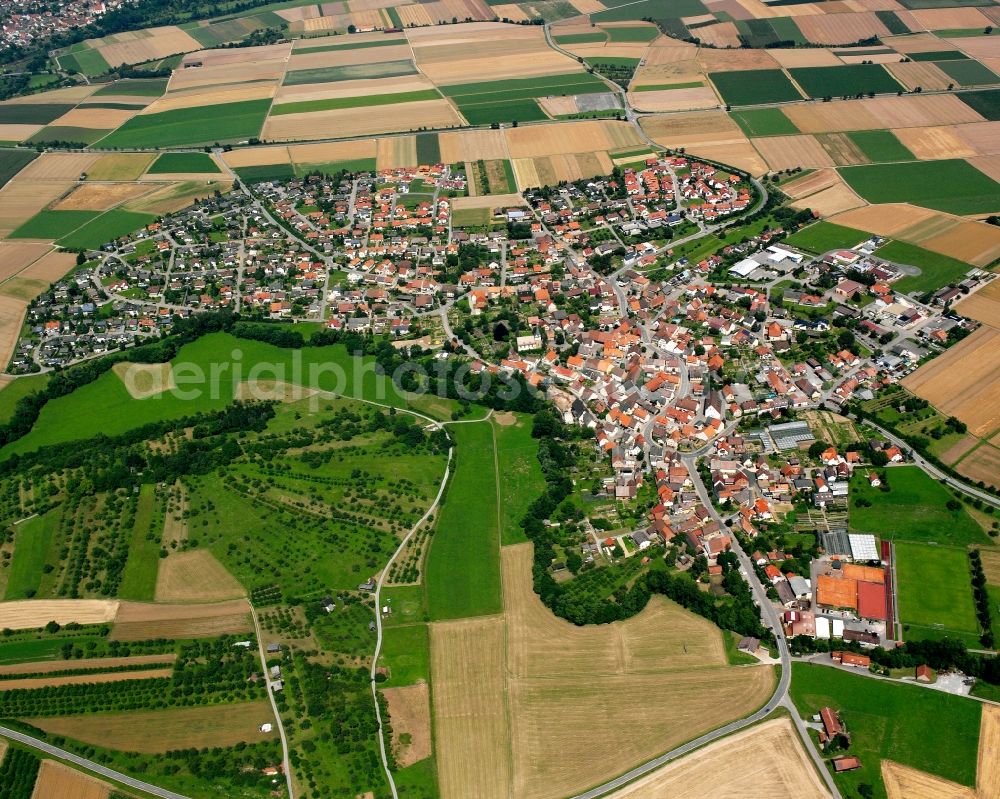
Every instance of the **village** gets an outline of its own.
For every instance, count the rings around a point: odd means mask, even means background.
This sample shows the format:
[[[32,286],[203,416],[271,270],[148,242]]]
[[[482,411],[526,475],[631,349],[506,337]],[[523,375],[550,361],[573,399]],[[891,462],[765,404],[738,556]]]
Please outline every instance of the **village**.
[[[619,517],[589,518],[579,529],[579,557],[588,567],[623,557],[662,557],[696,577],[707,591],[721,591],[719,557],[741,542],[783,623],[782,634],[886,647],[898,638],[890,546],[871,535],[848,534],[848,494],[858,479],[877,487],[886,468],[908,459],[906,451],[879,436],[865,435],[840,414],[851,402],[869,400],[960,337],[973,325],[947,310],[980,276],[938,292],[926,303],[892,289],[904,271],[876,257],[877,239],[815,258],[782,243],[786,231],[773,227],[694,262],[673,252],[722,216],[745,213],[754,202],[749,184],[712,166],[677,155],[655,157],[611,176],[525,192],[527,207],[494,209],[490,225],[457,225],[453,198],[465,194],[466,177],[446,164],[262,183],[206,199],[80,258],[80,267],[33,302],[9,372],[23,374],[56,369],[169,332],[174,318],[227,308],[249,318],[315,322],[333,330],[390,336],[398,347],[436,348],[483,375],[519,375],[549,398],[564,424],[590,431],[598,465],[593,498],[639,511],[628,526]]]

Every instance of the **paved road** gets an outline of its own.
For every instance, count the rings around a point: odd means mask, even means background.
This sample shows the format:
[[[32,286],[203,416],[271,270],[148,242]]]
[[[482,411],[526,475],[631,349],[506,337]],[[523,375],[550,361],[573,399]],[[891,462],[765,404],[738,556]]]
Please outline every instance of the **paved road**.
[[[135,779],[127,775],[52,745],[26,734],[4,727],[0,726],[0,736],[7,738],[30,747],[44,753],[61,759],[78,766],[90,772],[151,795],[168,799],[190,799],[184,795]]]

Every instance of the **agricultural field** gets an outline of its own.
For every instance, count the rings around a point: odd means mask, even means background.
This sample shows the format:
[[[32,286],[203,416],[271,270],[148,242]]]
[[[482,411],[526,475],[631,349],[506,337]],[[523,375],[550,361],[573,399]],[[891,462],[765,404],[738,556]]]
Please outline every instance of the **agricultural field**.
[[[939,161],[885,164],[866,166],[846,167],[840,170],[847,184],[862,197],[872,203],[906,202],[960,215],[994,212],[1000,209],[1000,184],[961,159]]]
[[[211,156],[206,153],[189,152],[191,153],[165,153],[158,156],[148,170],[149,174],[192,173],[221,173],[220,169]]]
[[[793,68],[788,71],[797,84],[812,98],[835,97],[851,97],[861,94],[867,95],[872,94],[894,93],[900,89],[900,85],[881,65],[875,64],[863,65],[859,64],[830,67],[809,67]]]
[[[972,648],[979,648],[979,632],[969,575],[969,560],[965,549],[900,542],[895,545],[895,561],[898,584],[897,588],[900,620],[903,626],[903,638],[909,640],[949,637],[961,640]]]
[[[133,117],[120,128],[98,142],[98,146],[105,149],[116,148],[145,148],[174,147],[239,141],[257,137],[260,133],[270,104],[270,100],[247,100],[247,101],[208,106],[201,106],[143,114]]]
[[[442,91],[455,105],[470,124],[475,125],[503,122],[543,120],[546,116],[536,102],[536,98],[552,95],[576,95],[607,91],[607,86],[596,77],[583,73],[574,73],[567,75],[459,84],[442,87]]]
[[[748,109],[731,112],[731,117],[749,137],[772,136],[798,133],[798,130],[779,108],[760,108],[758,109]]]
[[[951,493],[916,466],[909,465],[885,469],[888,491],[871,487],[859,470],[851,480],[850,527],[852,531],[873,533],[878,537],[898,542],[903,541],[958,545],[989,542],[980,527],[962,507],[950,511],[945,505],[951,498]]]
[[[867,232],[824,221],[819,221],[793,234],[786,239],[786,243],[790,245],[818,255],[837,249],[849,249],[861,243],[870,237]]]
[[[729,72],[711,72],[708,76],[725,102],[734,106],[767,104],[801,100],[801,95],[782,70],[744,70]]]
[[[851,735],[850,753],[860,757],[863,768],[835,776],[841,791],[855,796],[859,784],[866,783],[875,787],[877,797],[886,795],[879,765],[887,759],[966,786],[976,786],[982,705],[964,698],[915,686],[875,680],[828,667],[803,663],[793,663],[790,694],[801,717],[808,719],[826,705],[838,710]]]
[[[847,134],[853,142],[872,163],[914,160],[914,156],[899,140],[891,131],[871,130],[867,131],[854,131]]]
[[[36,152],[28,150],[0,149],[0,188],[4,185],[37,156]]]
[[[893,241],[880,247],[877,252],[879,256],[891,262],[902,263],[918,267],[921,271],[919,275],[907,275],[895,284],[898,291],[920,293],[934,291],[944,286],[960,282],[969,270],[969,264],[922,248],[905,242]]]

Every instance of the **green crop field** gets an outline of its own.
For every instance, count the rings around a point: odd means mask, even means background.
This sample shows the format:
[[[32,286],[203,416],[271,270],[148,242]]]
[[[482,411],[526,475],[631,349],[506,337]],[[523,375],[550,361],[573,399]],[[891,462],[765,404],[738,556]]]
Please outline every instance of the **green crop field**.
[[[946,504],[951,497],[950,492],[923,472],[918,466],[908,465],[885,469],[889,491],[871,487],[861,470],[857,470],[851,481],[850,506],[850,527],[852,531],[872,533],[882,538],[898,541],[929,542],[957,545],[990,542],[982,530],[963,508],[953,511],[947,509]],[[862,499],[871,503],[871,507],[861,507],[857,502]]]
[[[69,111],[74,106],[65,104],[39,103],[19,103],[15,104],[0,104],[0,124],[47,124]]]
[[[209,154],[202,152],[192,152],[188,153],[164,153],[160,155],[147,171],[151,174],[178,173],[221,173],[221,170]]]
[[[120,79],[97,90],[92,96],[96,97],[104,95],[158,97],[165,92],[168,78],[152,78],[150,79]]]
[[[1000,90],[982,90],[984,91],[964,92],[956,95],[965,103],[983,116],[986,120],[996,121],[1000,120]]]
[[[16,404],[21,398],[44,388],[50,379],[50,374],[40,374],[19,377],[0,389],[0,423],[6,423],[13,415]]]
[[[439,163],[441,159],[441,152],[437,133],[421,133],[416,135],[416,151],[418,163],[430,165]]]
[[[662,84],[650,84],[634,87],[630,91],[637,92],[661,91],[692,88],[699,88],[705,86],[702,80],[695,81],[674,83]]]
[[[916,158],[899,140],[891,131],[886,130],[849,131],[848,136],[872,162],[912,161]]]
[[[531,417],[519,417],[516,425],[506,426],[495,424],[495,433],[500,479],[501,542],[505,545],[527,541],[520,524],[528,508],[545,490],[545,482],[537,456],[539,442],[531,436]]]
[[[869,238],[870,233],[825,221],[819,221],[804,228],[785,239],[786,244],[818,255],[837,249],[849,249]]]
[[[61,509],[56,508],[41,516],[36,516],[16,526],[14,538],[15,555],[10,566],[10,574],[3,599],[8,600],[29,598],[34,597],[39,588],[54,532],[59,526],[62,514]]]
[[[131,542],[128,549],[128,555],[118,593],[119,598],[138,601],[150,601],[154,599],[160,556],[160,549],[163,527],[163,517],[155,513],[156,507],[155,486],[150,483],[142,485],[138,501],[134,521]]]
[[[491,423],[453,425],[449,431],[457,443],[455,469],[446,493],[445,504],[440,508],[425,567],[428,612],[431,620],[436,621],[499,613],[502,609],[501,596],[497,491]]]
[[[112,209],[87,222],[67,235],[59,239],[57,243],[66,249],[96,249],[155,220],[155,215],[116,209]]]
[[[880,64],[855,64],[829,67],[803,67],[789,69],[790,74],[808,96],[815,98],[852,96],[873,92],[877,94],[886,93],[894,93],[903,88]]]
[[[981,63],[972,59],[945,61],[935,64],[960,86],[968,86],[1000,83],[1000,77]]]
[[[760,69],[710,73],[708,77],[716,87],[726,103],[737,106],[742,105],[752,105],[802,100],[801,96],[789,79],[780,69]]]
[[[98,217],[100,212],[76,210],[44,210],[29,219],[10,234],[10,238],[35,238],[47,240],[54,240],[59,239],[71,233],[86,223]]]
[[[49,125],[28,139],[27,143],[36,144],[50,142],[71,142],[92,145],[111,133],[111,129],[101,129],[67,126],[59,126]]]
[[[390,94],[376,94],[363,96],[339,98],[330,98],[286,103],[273,106],[270,114],[273,116],[363,107],[378,106],[421,101],[440,99],[440,95],[436,90],[428,89]]]
[[[271,103],[270,99],[263,99],[209,106],[174,110],[133,117],[112,134],[100,141],[99,148],[150,148],[188,146],[249,139],[259,134]]]
[[[971,647],[977,647],[979,630],[972,593],[968,557],[964,549],[898,542],[895,546],[899,615],[904,631],[904,639],[939,639],[947,636],[960,639]]]
[[[319,45],[295,48],[293,53],[297,54],[332,51],[356,50],[399,45],[408,43],[405,38],[387,38],[373,41]]]
[[[37,151],[28,150],[0,148],[0,188],[4,185],[20,171],[38,155]]]
[[[417,69],[409,59],[371,64],[365,64],[336,67],[322,67],[297,70],[287,72],[283,80],[283,85],[299,85],[303,84],[333,82],[360,79],[383,78],[396,77],[417,74]]]
[[[779,108],[762,108],[733,111],[729,114],[733,119],[748,136],[768,136],[800,133],[799,130]]]
[[[871,203],[906,202],[960,215],[1000,211],[1000,185],[963,159],[842,167],[838,170],[854,191]]]
[[[632,26],[610,27],[605,29],[610,37],[610,41],[614,43],[623,42],[649,42],[659,36],[660,32],[656,27],[649,25],[642,26]]]
[[[591,33],[572,34],[553,37],[556,43],[562,45],[567,45],[593,43],[602,43],[608,40],[608,35],[604,32],[599,30]]]
[[[472,125],[501,122],[542,120],[547,118],[533,99],[550,95],[572,95],[607,91],[607,86],[597,77],[583,72],[564,75],[496,81],[479,82],[441,87],[442,93],[456,104],[459,110]]]
[[[234,168],[234,170],[241,179],[250,183],[257,182],[277,180],[286,180],[295,177],[296,171],[291,164],[282,164],[264,165]]]
[[[863,764],[861,769],[835,776],[844,796],[859,797],[858,786],[865,783],[875,787],[875,797],[886,797],[880,771],[881,760],[886,759],[969,786],[975,786],[982,705],[966,698],[915,686],[876,680],[825,666],[797,662],[792,665],[791,697],[800,715],[808,720],[825,705],[838,711],[851,735],[849,754],[856,754]]]
[[[940,51],[932,51],[920,53],[911,53],[906,55],[910,60],[918,62],[930,61],[937,62],[949,60],[960,60],[970,58],[967,55],[959,50],[944,50]]]
[[[376,158],[368,158],[310,164],[294,164],[294,175],[300,177],[312,172],[318,172],[328,175],[333,175],[343,172],[355,173],[376,171]],[[245,170],[265,170],[272,169],[272,167],[249,167],[236,170],[241,177],[248,179],[248,175],[244,175]],[[287,165],[278,165],[281,169]]]
[[[381,663],[389,669],[389,678],[382,684],[386,687],[404,686],[414,684],[420,681],[430,682],[429,657],[429,638],[427,625],[422,623],[386,627],[383,636],[383,644],[381,652]]]
[[[919,247],[905,242],[892,241],[878,249],[878,255],[890,261],[917,266],[922,272],[918,275],[906,275],[893,286],[899,291],[920,293],[936,290],[950,284],[961,281],[970,269],[970,265],[960,261]]]
[[[109,71],[110,66],[98,50],[88,48],[69,53],[58,57],[59,65],[68,72],[78,72],[88,76],[100,75]]]

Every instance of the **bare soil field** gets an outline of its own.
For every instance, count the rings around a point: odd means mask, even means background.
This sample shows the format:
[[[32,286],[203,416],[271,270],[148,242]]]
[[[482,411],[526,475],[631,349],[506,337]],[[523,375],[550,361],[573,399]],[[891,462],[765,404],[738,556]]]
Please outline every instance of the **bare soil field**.
[[[835,169],[822,169],[780,184],[781,192],[793,199],[799,199],[839,184],[842,182]]]
[[[898,204],[883,204],[868,206],[838,215],[833,221],[841,225],[855,228],[886,237],[894,237],[902,231],[921,224],[937,215],[935,211],[916,206],[896,203]]]
[[[85,674],[4,680],[0,681],[0,692],[19,689],[36,689],[68,685],[113,683],[129,680],[157,679],[170,677],[172,673],[172,668],[161,668],[123,672],[114,672],[94,674]]]
[[[916,9],[911,12],[918,22],[920,27],[927,30],[941,30],[963,28],[984,28],[994,23],[977,8],[973,7],[959,7],[957,8],[936,8]]]
[[[698,28],[698,36],[701,41],[715,49],[727,49],[740,47],[741,43],[737,26],[732,21],[724,21]]]
[[[833,45],[846,45],[874,36],[889,36],[889,31],[874,12],[863,12],[849,13],[821,14],[796,17],[796,23],[805,38],[811,43]]]
[[[91,658],[34,662],[4,665],[0,666],[0,674],[4,675],[45,673],[72,669],[115,668],[120,666],[141,665],[157,665],[172,664],[176,658],[176,653],[123,657]]]
[[[51,206],[55,210],[83,210],[104,211],[114,207],[125,201],[142,195],[151,191],[153,187],[147,184],[135,183],[95,183],[87,182],[77,186],[69,195]]]
[[[598,0],[569,0],[575,9],[581,12],[581,14],[589,14],[596,13],[606,8],[606,6]]]
[[[400,136],[398,137],[383,137],[377,139],[376,163],[378,169],[383,169],[404,166],[418,166],[416,151],[416,136]]]
[[[421,75],[412,75],[392,78],[361,79],[339,82],[282,86],[276,94],[275,103],[279,105],[284,103],[366,96],[370,94],[387,94],[434,89],[433,84]]]
[[[155,158],[155,154],[134,153],[104,154],[86,170],[88,180],[100,181],[105,180],[135,180],[144,174]]]
[[[629,99],[633,106],[640,110],[656,112],[664,112],[705,109],[717,106],[719,101],[711,87],[702,87],[659,91],[633,92],[629,94]]]
[[[31,799],[107,799],[112,789],[111,785],[54,760],[42,759]]]
[[[232,168],[290,163],[289,148],[285,146],[268,146],[266,147],[249,147],[230,151],[223,154],[223,160]]]
[[[342,137],[375,135],[381,133],[415,130],[422,127],[441,128],[462,125],[463,121],[450,103],[442,99],[328,111],[270,116],[264,126],[262,136],[269,140],[297,140],[305,138],[321,138],[334,131]]]
[[[353,49],[324,51],[301,53],[293,53],[288,63],[288,69],[292,71],[297,70],[329,67],[352,66],[362,63],[370,64],[394,61],[409,60],[412,56],[410,46],[404,42],[402,44],[358,50]]]
[[[948,84],[953,84],[954,80],[932,62],[900,62],[887,64],[887,70],[909,90],[920,87],[926,90],[938,90],[947,88]]]
[[[26,719],[30,724],[51,733],[87,743],[120,750],[154,754],[185,748],[226,747],[242,742],[256,742],[275,737],[277,732],[263,733],[258,730],[263,723],[275,721],[268,700],[255,702],[179,708],[151,711],[130,711],[117,713]]]
[[[377,157],[377,146],[375,140],[370,139],[361,141],[350,141],[331,143],[323,143],[296,145],[288,146],[287,151],[291,162],[295,164],[315,164]]]
[[[931,160],[961,158],[976,155],[976,151],[957,134],[956,126],[935,126],[933,127],[905,128],[894,130],[895,134],[902,144],[914,154],[919,160]]]
[[[504,621],[501,616],[430,624],[431,666],[434,677],[434,746],[437,756],[439,782],[442,799],[464,799],[474,796],[484,799],[508,799],[511,789],[510,736],[504,672]]]
[[[905,95],[900,97],[881,97],[857,100],[836,100],[829,103],[795,104],[786,107],[782,110],[799,130],[806,133],[843,132],[853,130],[890,129],[895,132],[899,128],[957,124],[982,121],[981,116],[954,95]]]
[[[967,54],[975,58],[996,58],[1000,57],[1000,39],[994,36],[981,36],[977,37],[965,37],[945,40],[950,42]]]
[[[206,181],[202,179],[168,184],[136,200],[130,201],[126,206],[127,210],[132,210],[160,215],[170,213],[186,207],[198,199],[211,196],[217,191],[225,194],[232,186],[231,180]]]
[[[490,160],[503,159],[507,157],[507,146],[503,131],[497,130],[477,130],[464,132],[444,132],[439,134],[439,144],[442,160],[447,163],[455,163],[463,161]]]
[[[71,86],[15,98],[4,102],[10,104],[38,104],[61,103],[76,103],[88,97],[99,89],[100,85],[96,84]]]
[[[208,550],[199,549],[184,552],[172,553],[160,561],[156,584],[155,599],[159,602],[210,602],[242,597],[246,595],[245,589]]]
[[[44,627],[49,621],[55,621],[62,625],[74,622],[82,624],[94,624],[110,622],[116,618],[119,606],[118,600],[76,599],[49,600],[30,600],[0,602],[0,629],[7,627],[14,629],[32,629]]]
[[[14,183],[21,181],[77,180],[100,156],[88,153],[71,153],[45,152],[29,164],[18,174]]]
[[[52,249],[51,245],[41,242],[26,240],[13,240],[9,241],[0,241],[0,283],[17,274],[43,256]]]
[[[930,33],[916,33],[909,35],[883,37],[883,43],[900,53],[907,54],[953,50],[958,49],[953,45],[949,44]]]
[[[927,400],[944,414],[956,416],[967,424],[972,434],[983,437],[1000,427],[1000,328],[982,327],[937,358],[921,367],[902,381],[904,387]]]
[[[160,604],[129,602],[122,602],[110,637],[115,640],[143,640],[156,637],[179,638],[213,637],[225,634],[246,632],[252,629],[247,602],[241,599],[224,602],[200,604]]]
[[[29,138],[42,129],[45,125],[37,124],[19,124],[10,123],[6,124],[0,124],[0,141],[11,142],[20,142]]]
[[[779,68],[779,64],[771,54],[764,50],[742,49],[727,50],[705,49],[699,49],[697,55],[697,60],[705,72],[719,72],[745,70],[770,69]]]
[[[88,129],[103,130],[111,130],[120,126],[137,114],[142,109],[112,109],[93,107],[78,107],[71,110],[51,123],[54,126],[76,127]]]
[[[748,796],[747,785],[753,785],[753,795],[775,797],[794,797],[798,799],[822,799],[830,795],[821,781],[790,720],[783,718],[770,720],[725,738],[669,764],[633,784],[610,795],[609,799],[695,799],[706,796],[721,797]]]
[[[1000,487],[1000,449],[985,443],[960,462],[956,468],[958,472],[973,482],[982,481],[991,486]]]
[[[752,143],[774,172],[797,167],[832,167],[836,162],[813,135],[789,135],[786,136],[762,137],[753,139]]]
[[[889,760],[882,760],[881,771],[888,799],[976,799],[977,793],[973,789]]]
[[[793,207],[801,209],[809,208],[822,217],[826,218],[839,213],[865,205],[865,201],[858,196],[845,184],[841,183],[790,203]]]
[[[262,82],[275,83],[283,78],[287,64],[285,60],[273,60],[263,62],[184,69],[174,71],[167,88],[168,93],[190,90],[203,87],[217,87],[235,84],[246,84]]]
[[[162,393],[176,387],[170,362],[159,364],[149,364],[126,362],[120,362],[113,365],[112,370],[121,381],[130,395],[135,399],[145,399]]]
[[[426,682],[414,685],[384,689],[383,694],[387,702],[392,728],[392,747],[398,764],[403,768],[431,756],[431,731],[429,689]],[[408,742],[404,743],[400,738],[404,735],[408,736]]]

